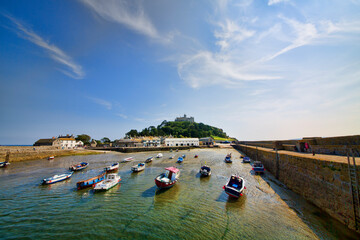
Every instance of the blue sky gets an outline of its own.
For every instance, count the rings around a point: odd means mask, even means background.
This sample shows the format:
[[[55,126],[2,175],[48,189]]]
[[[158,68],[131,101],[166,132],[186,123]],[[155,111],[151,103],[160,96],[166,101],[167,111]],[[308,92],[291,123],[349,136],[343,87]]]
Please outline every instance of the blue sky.
[[[160,124],[162,120],[171,120],[185,113],[195,117],[195,121],[219,127],[232,136],[243,140],[290,139],[308,136],[332,136],[360,134],[360,1],[305,0],[299,1],[288,0],[238,1],[225,0],[213,1],[198,0],[106,1],[87,0],[69,1],[11,1],[1,0],[0,5],[0,111],[0,144],[32,144],[38,139],[70,133],[75,135],[85,133],[96,139],[107,137],[113,140],[123,137],[127,131]]]

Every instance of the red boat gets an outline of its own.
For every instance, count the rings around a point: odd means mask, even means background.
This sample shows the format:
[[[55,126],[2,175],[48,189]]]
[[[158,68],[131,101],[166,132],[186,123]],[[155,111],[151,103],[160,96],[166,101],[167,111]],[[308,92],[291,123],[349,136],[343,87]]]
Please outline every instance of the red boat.
[[[180,170],[175,167],[168,167],[170,168],[165,168],[166,171],[155,178],[155,182],[158,188],[169,188],[173,186],[178,180],[180,175]]]

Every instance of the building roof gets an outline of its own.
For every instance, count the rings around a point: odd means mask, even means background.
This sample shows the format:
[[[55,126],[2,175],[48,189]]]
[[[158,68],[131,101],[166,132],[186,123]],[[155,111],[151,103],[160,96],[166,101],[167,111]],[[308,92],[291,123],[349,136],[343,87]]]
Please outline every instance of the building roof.
[[[73,138],[57,138],[60,140],[73,141],[77,141]]]
[[[198,140],[202,141],[215,140],[211,137],[203,137],[205,138],[201,138]]]
[[[39,140],[34,143],[36,144],[51,144],[57,139],[53,138],[49,138],[51,139],[39,139]]]

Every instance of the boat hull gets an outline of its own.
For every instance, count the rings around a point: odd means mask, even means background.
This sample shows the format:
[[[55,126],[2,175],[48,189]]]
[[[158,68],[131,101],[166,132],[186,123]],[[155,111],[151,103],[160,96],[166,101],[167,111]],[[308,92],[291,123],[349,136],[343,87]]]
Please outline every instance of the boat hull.
[[[80,167],[79,165],[81,164],[71,166],[69,169],[72,171],[80,171],[88,167],[89,164],[87,163],[83,165],[82,163]]]
[[[158,188],[162,189],[166,188],[170,188],[174,186],[178,180],[177,178],[176,180],[166,183],[168,182],[164,182],[157,180],[159,179],[155,179],[155,183]]]
[[[257,167],[253,168],[253,169],[256,175],[257,174],[263,174],[264,172],[264,168],[255,168]]]
[[[120,183],[121,179],[118,180],[118,181],[113,184],[109,185],[110,186],[95,188],[98,186],[95,186],[94,191],[99,192],[103,192],[109,190],[114,187],[118,185]]]
[[[211,170],[210,172],[204,171],[200,171],[201,176],[206,177],[211,175]]]
[[[92,178],[82,181],[78,182],[77,185],[77,189],[79,190],[91,187],[93,187],[98,183],[103,181],[104,179],[105,181],[105,172],[103,173],[102,174]]]
[[[237,191],[232,188],[230,188],[226,186],[225,187],[225,193],[232,197],[237,198],[238,198],[242,195],[242,191]]]
[[[9,165],[11,164],[8,162],[1,162],[0,164],[0,168],[3,168],[8,166]]]
[[[68,179],[73,175],[71,174],[64,177],[53,180],[45,179],[42,181],[43,186],[44,185],[48,185],[63,181]]]

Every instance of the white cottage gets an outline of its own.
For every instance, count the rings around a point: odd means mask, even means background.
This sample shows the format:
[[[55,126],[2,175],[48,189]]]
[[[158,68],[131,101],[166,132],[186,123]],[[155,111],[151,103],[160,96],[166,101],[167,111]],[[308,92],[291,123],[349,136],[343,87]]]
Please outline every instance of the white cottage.
[[[199,146],[199,139],[197,138],[166,138],[165,141],[165,146],[173,147],[178,146]]]

